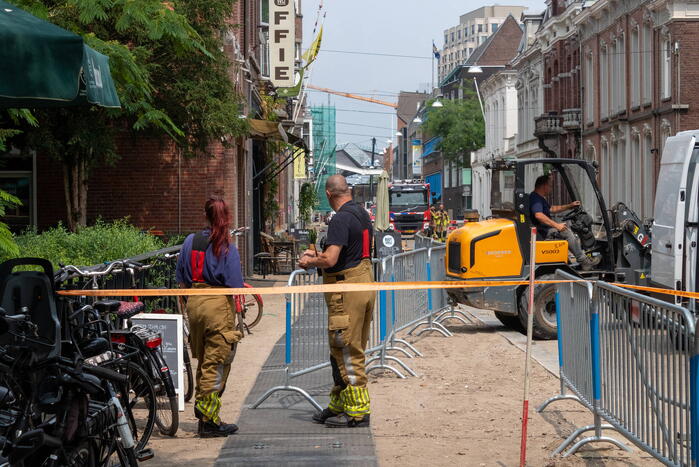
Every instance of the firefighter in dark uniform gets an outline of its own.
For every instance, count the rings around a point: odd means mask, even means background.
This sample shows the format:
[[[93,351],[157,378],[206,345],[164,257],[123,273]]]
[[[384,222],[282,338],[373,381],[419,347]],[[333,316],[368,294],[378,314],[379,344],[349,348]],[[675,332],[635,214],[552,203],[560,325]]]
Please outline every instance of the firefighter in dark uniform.
[[[313,420],[331,427],[351,427],[368,426],[370,422],[370,405],[365,368],[365,352],[368,342],[375,297],[375,291],[326,293],[325,298],[328,309],[328,329],[331,363],[334,385],[330,394],[330,402],[327,408],[313,416]],[[317,267],[322,269],[324,284],[373,282],[373,271],[371,261],[371,243],[373,232],[370,218],[362,206],[352,200],[351,192],[344,177],[340,175],[333,175],[326,181],[326,194],[330,204],[336,212],[329,225],[324,250],[321,254],[311,250],[305,251],[299,262],[301,268]]]

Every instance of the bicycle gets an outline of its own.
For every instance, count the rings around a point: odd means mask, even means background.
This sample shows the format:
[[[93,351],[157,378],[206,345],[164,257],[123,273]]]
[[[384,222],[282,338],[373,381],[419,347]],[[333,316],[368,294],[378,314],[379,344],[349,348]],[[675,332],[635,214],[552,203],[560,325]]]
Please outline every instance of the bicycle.
[[[154,389],[154,398],[155,409],[152,415],[148,412],[144,431],[149,437],[153,422],[157,425],[161,433],[168,436],[175,436],[179,426],[179,410],[177,396],[171,373],[161,351],[162,338],[156,333],[145,328],[130,326],[130,318],[144,311],[146,306],[141,302],[127,302],[112,300],[101,300],[93,303],[100,317],[110,324],[112,340],[115,344],[127,344],[140,350],[129,357],[144,370]],[[104,277],[113,272],[123,272],[131,275],[131,285],[135,288],[135,271],[148,268],[138,263],[127,261],[115,261],[102,268],[82,269],[71,265],[63,266],[59,272],[61,279],[65,279],[66,274],[74,273],[89,278],[88,284],[94,290],[99,289],[98,278]],[[139,385],[140,390],[148,392],[144,385]],[[116,269],[116,265],[121,265],[121,269]]]
[[[31,321],[29,309],[24,306],[17,315],[8,315],[0,308],[0,333],[5,344],[0,348],[0,372],[9,387],[2,387],[1,393],[5,395],[0,403],[0,411],[9,423],[4,424],[0,439],[3,454],[12,466],[105,465],[122,465],[133,467],[138,465],[133,436],[125,417],[125,412],[113,384],[125,384],[126,377],[110,370],[92,365],[90,360],[81,361],[76,354],[72,359],[51,352],[61,344],[46,339],[38,332],[39,326]],[[142,458],[153,457],[150,452]],[[98,357],[106,358],[107,351]],[[41,348],[51,349],[47,354]]]
[[[127,377],[126,383],[120,388],[119,396],[126,413],[126,417],[136,443],[136,451],[140,453],[145,450],[156,422],[156,390],[149,375],[143,367],[148,355],[143,351],[142,338],[129,330],[114,330],[112,324],[104,317],[109,311],[110,304],[103,301],[95,301],[95,308],[91,305],[84,305],[77,310],[73,310],[74,301],[69,301],[68,310],[62,319],[64,340],[73,344],[78,355],[90,357],[106,348],[113,352],[114,358],[94,363],[113,369]]]

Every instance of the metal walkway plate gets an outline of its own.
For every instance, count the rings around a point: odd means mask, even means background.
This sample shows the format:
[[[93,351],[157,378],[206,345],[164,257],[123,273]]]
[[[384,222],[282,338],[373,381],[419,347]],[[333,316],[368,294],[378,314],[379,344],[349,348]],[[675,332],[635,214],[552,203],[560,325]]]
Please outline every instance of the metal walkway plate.
[[[286,383],[283,368],[283,338],[275,346],[258,376],[254,386],[248,395],[238,421],[239,432],[229,437],[220,452],[215,465],[219,467],[238,466],[349,466],[374,467],[378,465],[370,427],[333,429],[312,422],[311,418],[315,410],[309,403],[298,394],[290,392],[276,392],[258,410],[249,408],[268,388]],[[332,380],[330,368],[328,367],[291,380],[291,384],[305,389],[324,407],[327,403]]]

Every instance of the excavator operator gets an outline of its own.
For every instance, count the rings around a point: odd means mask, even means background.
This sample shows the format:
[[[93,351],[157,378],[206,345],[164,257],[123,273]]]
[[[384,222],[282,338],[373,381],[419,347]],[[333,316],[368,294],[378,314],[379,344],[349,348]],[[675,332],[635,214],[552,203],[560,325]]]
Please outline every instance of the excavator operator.
[[[559,223],[551,219],[550,215],[570,210],[580,206],[580,201],[574,201],[565,205],[557,205],[551,206],[546,199],[552,191],[552,180],[550,175],[543,175],[536,178],[534,191],[529,194],[529,201],[531,218],[540,236],[544,239],[548,240],[557,239],[562,239],[567,241],[569,246],[569,250],[575,257],[578,263],[584,271],[592,270],[600,261],[600,257],[591,258],[586,255],[581,246],[580,241],[567,223]]]

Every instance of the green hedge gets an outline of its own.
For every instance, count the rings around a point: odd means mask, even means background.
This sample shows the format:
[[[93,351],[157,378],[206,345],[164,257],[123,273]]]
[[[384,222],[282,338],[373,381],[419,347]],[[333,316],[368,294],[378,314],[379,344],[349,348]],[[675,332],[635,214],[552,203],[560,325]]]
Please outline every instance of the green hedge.
[[[75,233],[70,232],[61,223],[56,227],[40,233],[33,231],[28,231],[16,237],[15,240],[20,249],[19,257],[39,257],[49,259],[56,268],[59,263],[87,266],[134,256],[163,248],[167,245],[163,241],[130,224],[125,219],[112,222],[99,220],[92,226],[86,227]],[[2,262],[9,257],[1,257]]]

